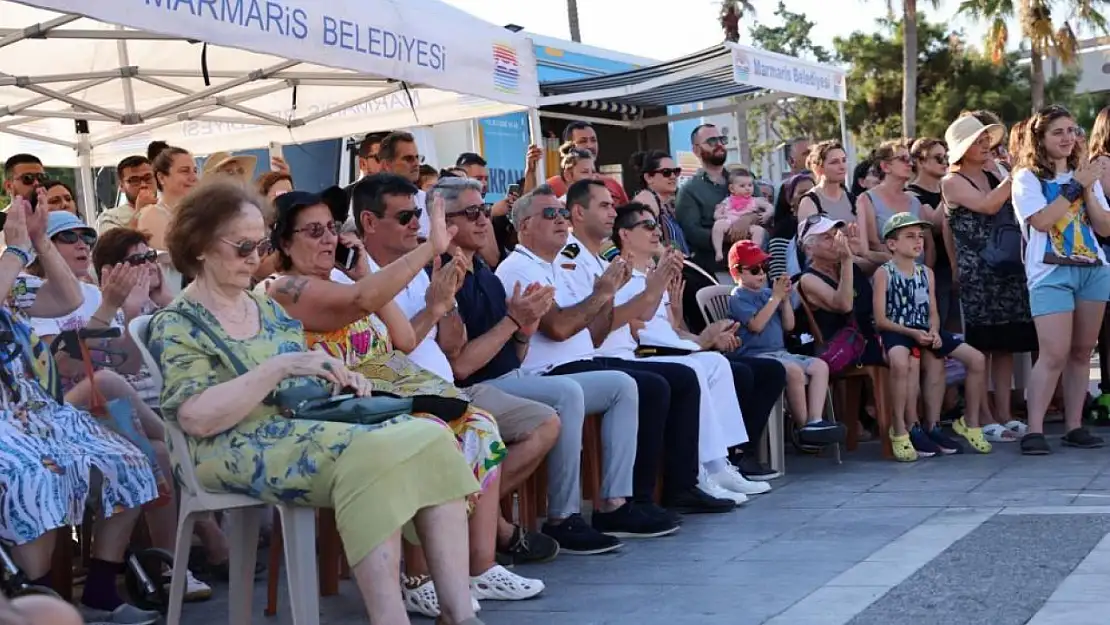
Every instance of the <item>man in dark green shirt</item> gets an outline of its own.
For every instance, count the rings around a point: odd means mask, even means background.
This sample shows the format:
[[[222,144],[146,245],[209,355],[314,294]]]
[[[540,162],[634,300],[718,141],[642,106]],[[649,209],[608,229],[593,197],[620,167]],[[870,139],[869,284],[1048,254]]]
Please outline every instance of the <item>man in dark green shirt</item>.
[[[676,215],[693,255],[692,261],[712,274],[719,269],[713,248],[711,234],[716,206],[728,196],[727,178],[725,171],[727,137],[722,135],[716,126],[708,123],[696,127],[691,136],[692,147],[702,166],[693,177],[679,188],[676,203]]]

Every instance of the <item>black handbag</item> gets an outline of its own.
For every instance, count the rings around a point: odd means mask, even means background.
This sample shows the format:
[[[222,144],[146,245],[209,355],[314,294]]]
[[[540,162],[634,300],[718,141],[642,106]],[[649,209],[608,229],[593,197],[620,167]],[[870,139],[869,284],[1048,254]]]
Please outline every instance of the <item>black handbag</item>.
[[[382,423],[398,416],[419,412],[430,414],[448,422],[456,420],[465,414],[469,406],[466,400],[430,395],[417,395],[410,397],[401,397],[388,393],[377,393],[369,397],[360,397],[350,392],[333,395],[326,386],[315,380],[276,390],[267,396],[263,403],[278,408],[279,413],[286,418],[370,425]],[[225,353],[238,375],[245,375],[248,371],[246,366],[208,325],[191,312],[177,309],[164,309],[157,314],[174,313],[188,320],[201,331],[205,333],[217,349]]]

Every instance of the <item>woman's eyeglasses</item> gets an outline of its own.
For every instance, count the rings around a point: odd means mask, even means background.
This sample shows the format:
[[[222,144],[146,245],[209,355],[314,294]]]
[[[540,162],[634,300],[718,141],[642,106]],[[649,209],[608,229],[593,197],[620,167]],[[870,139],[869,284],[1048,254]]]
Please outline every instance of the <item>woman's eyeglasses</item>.
[[[49,180],[47,173],[27,173],[19,176],[19,179],[23,185],[30,186],[36,183],[43,184]]]
[[[485,216],[486,219],[490,219],[492,212],[491,207],[483,204],[479,204],[466,207],[460,210],[445,214],[445,217],[451,217],[464,216],[468,221],[477,222],[480,216]]]
[[[681,175],[682,169],[677,167],[675,168],[665,168],[653,170],[648,174],[654,175],[656,174],[661,175],[667,178],[677,177]]]
[[[157,252],[153,250],[148,250],[148,252],[132,254],[124,258],[123,262],[133,266],[138,266],[157,261]]]
[[[310,223],[300,228],[296,228],[291,231],[294,233],[299,233],[303,232],[313,239],[318,239],[324,236],[325,232],[333,234],[337,234],[339,230],[339,224],[333,220],[325,223],[316,222]]]
[[[418,219],[423,214],[423,210],[418,208],[400,211],[393,217],[400,225],[405,226],[409,224],[414,218]]]
[[[97,236],[93,233],[73,230],[58,232],[52,239],[57,243],[70,244],[68,245],[76,244],[80,241],[85,243],[90,248],[94,246],[97,240]]]
[[[545,220],[555,220],[558,216],[565,220],[569,220],[571,216],[571,212],[570,209],[564,206],[558,207],[546,207],[542,210],[541,215]]]
[[[260,257],[264,256],[269,253],[271,246],[270,239],[266,238],[258,240],[243,240],[236,242],[225,238],[221,238],[222,241],[234,248],[240,258],[247,258],[256,251]]]

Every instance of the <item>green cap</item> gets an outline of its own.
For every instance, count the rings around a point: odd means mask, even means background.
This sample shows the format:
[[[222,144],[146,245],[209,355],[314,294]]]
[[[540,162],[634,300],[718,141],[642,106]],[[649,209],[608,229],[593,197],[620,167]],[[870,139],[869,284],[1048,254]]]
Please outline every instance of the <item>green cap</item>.
[[[921,219],[908,212],[901,212],[890,217],[884,225],[882,229],[882,237],[884,240],[889,238],[900,229],[912,226],[922,226],[931,227],[932,223]]]

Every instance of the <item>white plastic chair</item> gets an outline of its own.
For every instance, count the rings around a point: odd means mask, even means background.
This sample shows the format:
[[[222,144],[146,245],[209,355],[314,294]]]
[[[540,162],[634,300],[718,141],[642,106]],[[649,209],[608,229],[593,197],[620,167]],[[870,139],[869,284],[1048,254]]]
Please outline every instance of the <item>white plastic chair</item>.
[[[730,285],[715,285],[701,288],[696,292],[696,300],[698,307],[704,318],[707,326],[719,320],[727,319],[729,314],[728,305],[729,296],[735,287]]]
[[[180,486],[179,519],[174,555],[174,565],[166,625],[180,625],[185,587],[185,574],[196,516],[203,513],[223,510],[227,521],[225,529],[230,546],[229,624],[236,625],[252,622],[251,609],[258,541],[263,508],[268,503],[245,495],[206,492],[199,484],[184,432],[175,422],[164,421],[170,452],[175,462],[175,478]],[[283,530],[286,569],[293,625],[319,625],[320,616],[316,556],[316,509],[277,503]],[[144,362],[158,385],[162,386],[162,373],[147,345],[150,315],[134,318],[129,325],[129,332],[140,350]]]

